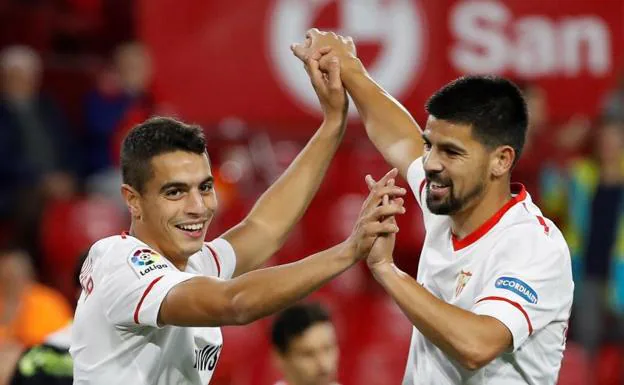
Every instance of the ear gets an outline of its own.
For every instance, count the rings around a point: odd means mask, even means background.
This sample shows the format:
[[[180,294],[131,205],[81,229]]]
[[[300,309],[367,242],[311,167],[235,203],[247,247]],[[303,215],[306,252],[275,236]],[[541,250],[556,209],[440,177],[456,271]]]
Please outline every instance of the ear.
[[[142,216],[142,211],[140,203],[140,194],[131,186],[127,184],[122,184],[121,189],[121,193],[125,201],[131,215],[132,220],[140,220]]]
[[[511,146],[505,145],[497,148],[492,152],[490,162],[491,160],[491,172],[494,177],[499,178],[506,174],[510,172],[516,156],[515,151]]]

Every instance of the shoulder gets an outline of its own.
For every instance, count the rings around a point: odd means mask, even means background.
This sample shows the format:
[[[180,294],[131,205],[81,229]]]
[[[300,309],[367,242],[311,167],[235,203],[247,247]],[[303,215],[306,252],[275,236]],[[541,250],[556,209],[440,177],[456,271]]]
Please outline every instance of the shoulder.
[[[146,244],[138,239],[131,236],[112,236],[101,240],[95,243],[89,251],[89,256],[83,266],[83,273],[86,275],[93,273],[95,280],[107,280],[112,277],[129,277],[135,275],[140,278],[150,275],[149,273],[157,271],[176,270],[168,260]],[[134,270],[134,274],[129,272]]]
[[[492,253],[493,257],[491,266],[496,270],[502,270],[514,271],[517,275],[530,276],[544,281],[553,282],[566,287],[570,286],[572,281],[570,253],[567,246],[559,230],[551,222],[544,219],[546,226],[538,221],[534,224],[531,220],[521,221],[510,226],[503,231],[493,246]]]
[[[413,160],[410,164],[407,169],[406,175],[406,179],[410,185],[415,184],[419,187],[422,182],[425,178],[424,166],[422,156]]]
[[[561,258],[569,257],[568,247],[559,229],[552,220],[544,216],[537,206],[528,199],[522,202],[519,202],[506,220],[495,243],[494,248],[499,251],[507,251],[511,253],[524,252],[537,257],[547,255],[555,255]]]
[[[104,238],[96,242],[89,251],[89,258],[95,263],[101,260],[109,264],[113,264],[125,261],[135,250],[142,249],[150,249],[147,245],[135,238],[130,236],[115,235],[110,237]]]

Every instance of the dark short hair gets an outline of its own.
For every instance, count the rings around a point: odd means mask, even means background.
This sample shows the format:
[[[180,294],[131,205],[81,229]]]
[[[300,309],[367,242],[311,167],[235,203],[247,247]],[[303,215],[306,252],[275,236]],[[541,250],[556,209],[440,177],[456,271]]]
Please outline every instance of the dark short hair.
[[[426,104],[426,111],[437,119],[446,120],[453,123],[471,125],[474,138],[490,149],[503,145],[510,145],[515,151],[516,155],[514,165],[519,159],[524,145],[528,122],[528,115],[526,103],[521,92],[515,84],[504,78],[492,76],[465,76],[447,84],[430,97]]]
[[[307,304],[297,304],[283,311],[276,316],[273,322],[271,333],[272,344],[276,347],[279,352],[283,353],[287,353],[291,341],[302,334],[308,329],[316,324],[331,321],[329,314],[319,303],[309,303]]]
[[[123,183],[130,185],[138,191],[143,192],[145,185],[153,174],[151,159],[156,156],[166,153],[177,151],[183,151],[201,154],[206,153],[206,144],[203,132],[199,126],[186,124],[173,118],[163,117],[154,117],[132,128],[123,141],[121,152],[121,166]]]
[[[12,242],[0,245],[0,261],[6,259],[11,256],[18,254],[22,254],[26,256],[28,256],[28,255],[27,251],[19,246],[15,243],[13,242]]]

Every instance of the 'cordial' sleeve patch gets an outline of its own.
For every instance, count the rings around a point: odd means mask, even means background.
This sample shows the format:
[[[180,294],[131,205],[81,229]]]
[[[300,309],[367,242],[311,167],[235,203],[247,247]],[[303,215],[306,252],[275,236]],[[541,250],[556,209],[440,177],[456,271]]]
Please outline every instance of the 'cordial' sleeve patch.
[[[538,303],[538,296],[535,290],[532,289],[528,284],[521,280],[516,278],[503,276],[498,278],[495,282],[495,287],[501,289],[507,290],[512,292],[518,295],[529,303],[536,304]]]

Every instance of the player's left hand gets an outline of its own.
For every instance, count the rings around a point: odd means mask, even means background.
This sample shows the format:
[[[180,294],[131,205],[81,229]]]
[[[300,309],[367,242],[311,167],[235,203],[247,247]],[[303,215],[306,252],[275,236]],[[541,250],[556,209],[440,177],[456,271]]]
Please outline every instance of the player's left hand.
[[[348,108],[348,99],[340,77],[340,59],[336,57],[331,58],[326,73],[321,72],[318,58],[308,57],[304,62],[304,67],[310,79],[319,100],[324,116],[326,120],[337,120],[341,122],[345,121]]]
[[[379,236],[376,238],[367,258],[367,264],[371,270],[383,267],[394,262],[393,259],[393,253],[396,237],[396,233],[388,233]],[[366,175],[366,181],[369,189],[373,189],[377,182],[369,175]],[[382,198],[382,205],[389,205],[395,200],[400,198],[390,199],[387,195]],[[395,216],[392,216],[385,219],[384,223],[396,224]],[[391,180],[389,184],[394,185],[394,180]]]

